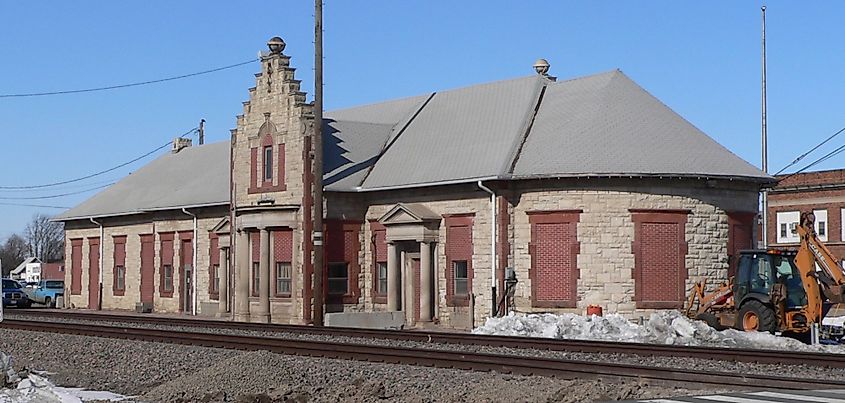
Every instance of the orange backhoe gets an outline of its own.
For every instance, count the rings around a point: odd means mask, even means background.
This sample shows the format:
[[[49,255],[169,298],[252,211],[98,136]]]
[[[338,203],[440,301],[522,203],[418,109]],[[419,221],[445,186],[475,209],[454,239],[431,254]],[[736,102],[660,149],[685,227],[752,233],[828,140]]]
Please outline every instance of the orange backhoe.
[[[704,321],[716,329],[733,328],[750,331],[780,332],[802,338],[808,335],[814,324],[820,324],[831,305],[845,301],[845,272],[828,248],[819,240],[814,228],[815,216],[811,213],[802,213],[797,231],[800,238],[800,245],[797,251],[775,250],[750,250],[741,252],[736,275],[711,292],[706,292],[706,279],[697,283],[689,294],[686,312],[687,316]]]

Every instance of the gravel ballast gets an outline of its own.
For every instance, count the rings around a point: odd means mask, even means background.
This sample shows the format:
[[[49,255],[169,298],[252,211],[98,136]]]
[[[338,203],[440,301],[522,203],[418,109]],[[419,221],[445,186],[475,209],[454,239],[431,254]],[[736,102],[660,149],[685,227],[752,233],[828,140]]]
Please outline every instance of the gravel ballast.
[[[279,355],[267,352],[249,352],[148,342],[0,329],[0,350],[13,355],[16,367],[50,371],[52,382],[65,386],[75,386],[136,396],[140,402],[284,402],[375,401],[398,402],[458,401],[464,402],[501,401],[544,401],[581,402],[663,397],[718,392],[712,389],[700,391],[628,381],[618,382],[591,380],[568,381],[542,377],[533,377],[342,360]]]
[[[764,375],[778,374],[784,377],[804,379],[817,379],[845,381],[845,368],[820,368],[811,362],[802,365],[766,364],[683,357],[655,356],[642,356],[634,354],[608,353],[592,353],[468,345],[441,343],[430,343],[402,340],[367,338],[331,335],[285,332],[277,332],[221,328],[198,327],[126,322],[107,322],[106,326],[114,326],[213,333],[304,340],[331,341],[346,343],[375,345],[389,347],[406,347],[452,351],[460,351],[559,359],[655,366],[660,367],[691,369],[706,371]],[[77,318],[51,318],[48,320],[72,323],[91,323],[93,322]],[[16,313],[11,319],[28,320],[44,320],[36,315],[28,316],[24,313]]]

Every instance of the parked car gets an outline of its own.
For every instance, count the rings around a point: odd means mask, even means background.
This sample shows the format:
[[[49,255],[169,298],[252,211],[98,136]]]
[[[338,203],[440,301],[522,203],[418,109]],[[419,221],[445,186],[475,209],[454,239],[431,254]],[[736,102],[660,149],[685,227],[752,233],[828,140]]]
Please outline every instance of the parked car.
[[[3,295],[2,302],[4,307],[11,306],[26,308],[31,307],[32,302],[22,286],[16,281],[4,278],[2,281],[2,287]]]
[[[32,301],[41,304],[46,305],[50,307],[54,307],[58,296],[64,296],[64,280],[42,280],[34,286],[28,295]]]

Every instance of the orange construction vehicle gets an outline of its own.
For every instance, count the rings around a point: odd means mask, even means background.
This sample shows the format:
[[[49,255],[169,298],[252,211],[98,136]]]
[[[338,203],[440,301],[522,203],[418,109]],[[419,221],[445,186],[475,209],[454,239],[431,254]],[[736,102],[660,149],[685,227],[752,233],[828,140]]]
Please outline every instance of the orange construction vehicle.
[[[831,252],[817,237],[814,227],[815,216],[811,213],[802,213],[797,231],[800,238],[800,247],[794,252],[779,250],[750,250],[741,252],[736,275],[710,293],[706,292],[706,278],[696,284],[688,297],[687,316],[707,322],[710,326],[719,329],[731,327],[748,331],[782,332],[804,338],[815,324],[821,325],[822,320],[832,304],[843,302],[845,289],[845,272]]]

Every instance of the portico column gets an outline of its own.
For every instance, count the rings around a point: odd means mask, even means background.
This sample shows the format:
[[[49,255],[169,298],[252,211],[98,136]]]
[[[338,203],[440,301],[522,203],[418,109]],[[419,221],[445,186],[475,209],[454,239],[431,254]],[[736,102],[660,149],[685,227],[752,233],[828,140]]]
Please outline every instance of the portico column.
[[[270,303],[269,299],[270,293],[270,237],[268,228],[260,228],[260,244],[259,249],[260,253],[259,270],[259,308],[257,313],[259,322],[269,323],[270,319]]]
[[[234,317],[236,321],[241,321],[245,322],[249,321],[249,317],[250,269],[250,244],[249,233],[245,230],[237,231],[236,250],[236,260],[235,269],[236,277]]]
[[[420,245],[420,301],[417,302],[420,304],[420,322],[430,322],[432,319],[432,276],[431,253],[431,243],[427,241],[422,241]]]
[[[396,245],[392,242],[388,242],[387,271],[387,307],[388,311],[398,311],[400,306],[401,291],[400,289],[401,285],[400,270],[399,266]]]
[[[218,290],[218,316],[225,316],[228,311],[227,307],[228,295],[228,284],[229,256],[229,248],[219,248],[219,265],[217,270],[218,282],[217,288]]]

